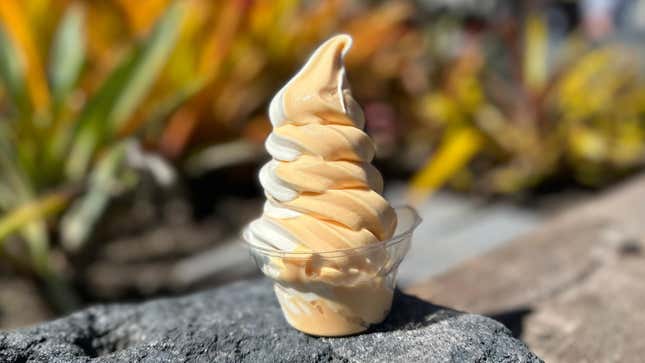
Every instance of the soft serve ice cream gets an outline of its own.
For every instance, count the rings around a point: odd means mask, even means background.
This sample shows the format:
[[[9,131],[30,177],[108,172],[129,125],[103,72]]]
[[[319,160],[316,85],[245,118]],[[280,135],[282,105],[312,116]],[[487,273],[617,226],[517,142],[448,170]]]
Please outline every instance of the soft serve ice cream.
[[[379,171],[370,164],[375,154],[374,143],[363,130],[364,118],[361,108],[352,97],[342,60],[351,46],[352,38],[347,35],[337,35],[323,43],[311,56],[305,65],[275,96],[270,105],[269,114],[273,129],[266,142],[266,147],[273,159],[262,167],[259,177],[267,198],[262,216],[250,224],[246,237],[250,244],[266,251],[274,251],[263,271],[276,281],[275,291],[287,321],[297,329],[315,335],[344,335],[364,331],[369,325],[383,321],[390,307],[392,298],[392,286],[380,272],[387,267],[387,252],[382,249],[360,249],[392,238],[397,222],[396,214],[388,202],[382,197],[383,181]]]

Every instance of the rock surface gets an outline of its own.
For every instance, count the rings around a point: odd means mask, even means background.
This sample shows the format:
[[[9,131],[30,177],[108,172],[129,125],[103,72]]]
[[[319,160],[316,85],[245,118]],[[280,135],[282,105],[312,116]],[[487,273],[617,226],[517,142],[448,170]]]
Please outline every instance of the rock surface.
[[[386,321],[365,334],[342,338],[315,338],[298,332],[289,327],[282,317],[269,282],[265,280],[251,280],[181,298],[163,299],[137,305],[125,304],[93,307],[61,319],[34,327],[10,332],[0,332],[0,361],[9,363],[26,362],[281,362],[540,362],[539,358],[529,351],[524,344],[510,335],[510,331],[498,322],[482,316],[461,313],[434,305],[408,295],[397,293],[392,313]]]

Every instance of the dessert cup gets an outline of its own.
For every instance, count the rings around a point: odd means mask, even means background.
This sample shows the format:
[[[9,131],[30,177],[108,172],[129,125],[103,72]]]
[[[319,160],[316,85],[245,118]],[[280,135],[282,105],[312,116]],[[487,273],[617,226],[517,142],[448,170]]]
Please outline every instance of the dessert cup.
[[[247,227],[243,234],[255,262],[264,274],[274,281],[274,290],[286,320],[292,326],[298,330],[311,335],[322,336],[341,336],[359,333],[366,330],[372,325],[382,322],[390,311],[396,281],[397,269],[409,249],[412,235],[421,220],[413,208],[406,206],[395,208],[398,221],[397,229],[391,239],[356,248],[315,252],[311,251],[282,251],[252,244]]]

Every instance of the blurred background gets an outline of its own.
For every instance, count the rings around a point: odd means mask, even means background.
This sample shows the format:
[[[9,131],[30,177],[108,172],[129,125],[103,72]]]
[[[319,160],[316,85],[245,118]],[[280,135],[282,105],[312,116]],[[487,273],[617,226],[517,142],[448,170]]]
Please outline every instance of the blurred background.
[[[425,219],[400,274],[403,286],[441,272],[506,241],[577,200],[584,199],[641,169],[645,163],[645,88],[644,69],[645,0],[521,1],[428,0],[390,1],[117,0],[101,1],[1,0],[0,15],[0,329],[29,325],[97,302],[130,301],[182,293],[258,275],[239,239],[239,229],[260,213],[263,197],[256,177],[259,166],[269,158],[262,145],[271,128],[265,111],[272,94],[289,78],[318,43],[334,33],[347,32],[354,36],[354,46],[347,60],[349,78],[355,97],[366,111],[367,131],[378,144],[377,166],[386,177],[386,194],[394,204],[415,203]]]

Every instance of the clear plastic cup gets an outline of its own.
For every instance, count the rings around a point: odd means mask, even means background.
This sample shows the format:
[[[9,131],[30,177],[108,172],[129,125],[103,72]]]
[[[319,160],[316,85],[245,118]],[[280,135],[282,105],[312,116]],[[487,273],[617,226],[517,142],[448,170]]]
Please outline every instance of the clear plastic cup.
[[[358,248],[318,252],[286,252],[259,246],[250,243],[248,227],[243,233],[253,259],[263,273],[274,281],[274,290],[286,320],[293,327],[305,333],[318,336],[343,336],[357,333],[367,330],[371,325],[381,323],[390,312],[398,267],[409,249],[412,235],[421,219],[413,208],[406,206],[395,208],[398,219],[397,228],[392,239]]]

